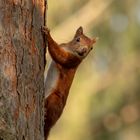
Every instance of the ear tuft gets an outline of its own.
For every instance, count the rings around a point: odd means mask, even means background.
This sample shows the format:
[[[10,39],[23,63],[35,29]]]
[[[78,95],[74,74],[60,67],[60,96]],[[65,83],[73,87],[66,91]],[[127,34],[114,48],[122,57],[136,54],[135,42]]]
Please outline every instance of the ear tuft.
[[[77,30],[75,36],[76,37],[83,34],[83,29],[81,25]]]
[[[98,41],[99,37],[96,37],[92,39],[92,44],[96,43]]]
[[[83,34],[83,27],[81,25],[77,30],[76,32],[80,33],[78,34]]]

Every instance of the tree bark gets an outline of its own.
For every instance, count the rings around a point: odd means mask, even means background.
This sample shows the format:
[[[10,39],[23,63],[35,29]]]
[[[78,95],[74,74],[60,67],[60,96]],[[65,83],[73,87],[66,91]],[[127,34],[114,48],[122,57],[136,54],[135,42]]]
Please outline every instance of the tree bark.
[[[43,133],[44,121],[43,103],[44,95],[44,68],[45,46],[44,39],[41,32],[41,26],[44,25],[45,7],[44,4],[45,4],[44,0],[0,0],[0,140],[44,140],[44,131]]]

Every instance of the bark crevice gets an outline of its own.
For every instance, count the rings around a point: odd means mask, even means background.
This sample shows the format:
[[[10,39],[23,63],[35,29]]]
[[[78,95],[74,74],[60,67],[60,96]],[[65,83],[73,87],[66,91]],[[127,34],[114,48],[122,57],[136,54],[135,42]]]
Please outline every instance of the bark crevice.
[[[44,1],[35,1],[31,0],[25,1],[16,1],[0,1],[0,63],[0,139],[7,140],[43,140],[44,135],[43,126],[44,117],[43,110],[44,86],[44,47],[43,49],[44,42],[43,37],[40,29],[44,22],[44,13],[41,12],[42,7],[40,6],[44,4]]]

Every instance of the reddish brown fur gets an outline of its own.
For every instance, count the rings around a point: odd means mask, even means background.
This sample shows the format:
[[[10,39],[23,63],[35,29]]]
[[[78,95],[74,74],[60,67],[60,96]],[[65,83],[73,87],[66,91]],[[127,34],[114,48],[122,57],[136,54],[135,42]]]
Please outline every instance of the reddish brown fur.
[[[44,129],[45,137],[46,139],[48,136],[48,134],[51,128],[56,122],[59,118],[63,111],[64,105],[65,107],[66,102],[70,87],[72,83],[72,82],[76,69],[72,68],[73,69],[69,69],[65,68],[67,69],[61,68],[63,67],[58,64],[57,65],[58,69],[60,70],[59,75],[59,81],[57,81],[57,86],[55,90],[45,99],[45,113],[46,111],[45,118],[45,125]]]
[[[50,130],[52,127],[57,121],[61,115],[65,106],[66,102],[73,79],[77,68],[80,63],[86,56],[90,51],[92,47],[91,47],[94,42],[95,44],[96,40],[94,39],[92,40],[83,34],[83,30],[82,27],[79,28],[76,33],[73,40],[70,42],[66,44],[58,45],[52,38],[50,34],[48,29],[44,27],[43,30],[47,38],[48,44],[48,49],[51,56],[55,64],[52,66],[55,67],[58,71],[58,75],[57,73],[58,79],[56,82],[56,86],[51,89],[53,89],[49,95],[49,96],[45,98],[45,124],[44,129],[45,139],[47,140]],[[87,47],[82,47],[85,46]]]

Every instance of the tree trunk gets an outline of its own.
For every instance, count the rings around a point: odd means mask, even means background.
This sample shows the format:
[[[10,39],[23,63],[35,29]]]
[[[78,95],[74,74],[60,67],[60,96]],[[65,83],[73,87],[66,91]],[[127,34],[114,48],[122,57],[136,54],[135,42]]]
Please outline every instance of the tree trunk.
[[[44,40],[42,36],[41,30],[41,26],[44,25],[44,10],[45,12],[44,0],[0,0],[0,140],[44,140],[44,134],[43,130],[44,120],[43,103],[44,95],[44,67],[45,45]]]

